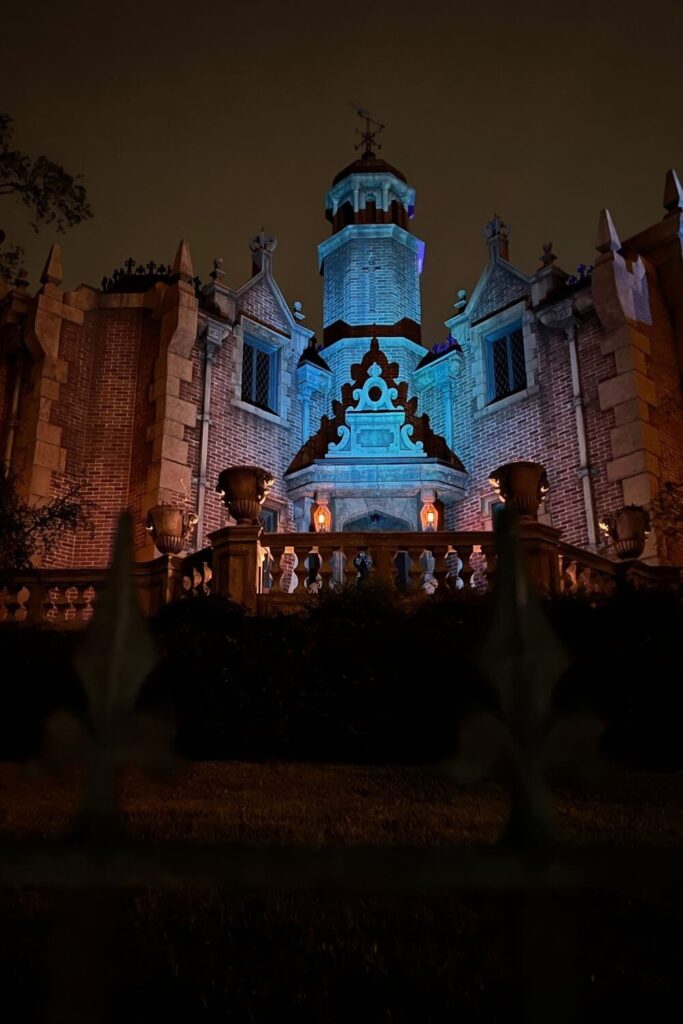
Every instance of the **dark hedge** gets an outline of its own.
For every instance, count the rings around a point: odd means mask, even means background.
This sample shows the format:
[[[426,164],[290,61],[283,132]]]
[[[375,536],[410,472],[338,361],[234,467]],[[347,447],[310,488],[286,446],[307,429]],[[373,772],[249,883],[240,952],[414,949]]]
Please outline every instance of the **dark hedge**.
[[[400,606],[387,593],[372,588],[329,596],[304,617],[249,618],[238,607],[218,598],[188,600],[167,606],[151,624],[161,659],[142,690],[141,706],[171,711],[176,719],[178,751],[195,759],[276,759],[379,763],[415,763],[439,759],[455,750],[459,720],[470,707],[495,707],[495,698],[475,666],[492,609],[489,599],[473,596],[436,599],[413,610]],[[559,708],[590,708],[605,721],[603,745],[609,755],[633,767],[671,769],[683,768],[682,605],[673,595],[628,591],[597,608],[576,597],[547,603],[547,612],[570,655],[571,666],[555,692]],[[69,659],[79,636],[46,630],[3,628],[0,639],[4,670],[0,687],[0,758],[11,759],[34,755],[40,748],[43,721],[53,709],[66,706],[81,714],[84,702]]]

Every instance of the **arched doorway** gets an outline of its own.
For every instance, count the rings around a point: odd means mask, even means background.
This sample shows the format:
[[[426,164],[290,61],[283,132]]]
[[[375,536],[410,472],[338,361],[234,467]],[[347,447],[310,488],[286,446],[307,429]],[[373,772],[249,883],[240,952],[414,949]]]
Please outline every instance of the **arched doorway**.
[[[343,532],[408,532],[414,530],[413,526],[406,520],[377,509],[368,512],[361,516],[347,520],[342,527]]]

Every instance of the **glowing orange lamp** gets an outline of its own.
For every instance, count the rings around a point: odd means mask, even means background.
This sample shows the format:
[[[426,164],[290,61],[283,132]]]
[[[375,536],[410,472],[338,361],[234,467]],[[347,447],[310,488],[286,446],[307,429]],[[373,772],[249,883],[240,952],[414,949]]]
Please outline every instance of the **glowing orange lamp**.
[[[438,523],[438,513],[436,508],[431,502],[427,502],[422,507],[420,515],[423,532],[433,532],[437,529]]]
[[[332,519],[331,513],[329,507],[326,505],[317,505],[314,510],[313,520],[315,531],[320,533],[329,532],[331,527]]]

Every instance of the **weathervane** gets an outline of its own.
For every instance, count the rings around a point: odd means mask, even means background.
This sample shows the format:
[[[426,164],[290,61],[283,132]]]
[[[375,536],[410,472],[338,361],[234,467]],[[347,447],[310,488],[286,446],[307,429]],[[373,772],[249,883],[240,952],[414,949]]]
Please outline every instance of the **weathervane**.
[[[371,118],[368,110],[351,101],[351,105],[359,116],[365,121],[365,126],[364,130],[356,129],[356,133],[360,135],[361,139],[354,147],[357,151],[361,146],[365,146],[363,156],[374,156],[373,146],[381,150],[381,145],[375,141],[377,135],[385,129],[385,125]]]

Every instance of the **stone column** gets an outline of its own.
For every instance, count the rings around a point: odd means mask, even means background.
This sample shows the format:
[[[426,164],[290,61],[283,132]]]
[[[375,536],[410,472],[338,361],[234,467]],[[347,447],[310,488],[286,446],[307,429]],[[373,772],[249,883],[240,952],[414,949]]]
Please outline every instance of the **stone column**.
[[[242,606],[246,610],[252,613],[256,611],[259,577],[259,550],[258,539],[262,528],[258,525],[247,525],[226,527],[209,535],[213,551],[213,560],[212,567],[215,592]]]
[[[646,506],[659,488],[661,443],[659,433],[650,421],[650,409],[658,404],[655,385],[649,374],[650,341],[647,332],[652,329],[652,315],[649,302],[646,266],[639,256],[628,263],[620,253],[621,243],[609,211],[603,210],[600,218],[597,243],[598,255],[592,277],[594,306],[606,334],[600,344],[602,354],[614,356],[615,375],[599,383],[600,409],[614,411],[614,427],[610,433],[612,457],[606,466],[608,480],[621,483],[624,505],[636,504]],[[654,532],[646,550],[646,557],[657,556]]]
[[[150,388],[149,399],[154,405],[153,421],[147,430],[147,440],[152,442],[152,455],[147,474],[147,488],[141,511],[144,520],[149,509],[155,505],[177,501],[190,491],[194,468],[188,464],[189,445],[185,438],[185,428],[197,426],[198,410],[195,402],[180,398],[181,381],[191,382],[193,369],[192,352],[197,337],[198,305],[191,282],[193,273],[189,249],[185,242],[181,241],[173,267],[176,282],[164,291],[161,306],[153,311],[153,317],[160,321],[159,355],[154,366],[154,378]],[[153,554],[152,540],[136,551],[136,558],[143,559]]]
[[[560,593],[559,543],[561,531],[532,520],[521,519],[519,525],[519,534],[521,547],[524,554],[530,578],[537,589],[544,596],[552,596]]]
[[[182,571],[184,559],[176,555],[163,555],[150,562],[134,562],[131,571],[141,612],[147,617],[154,616],[163,606],[178,598],[181,589]]]
[[[32,503],[38,503],[52,497],[52,473],[64,473],[67,451],[62,445],[62,428],[51,422],[52,404],[59,401],[61,387],[68,378],[68,364],[60,355],[61,329],[64,321],[82,325],[84,316],[83,310],[70,305],[60,286],[62,279],[61,253],[58,245],[52,245],[41,279],[42,286],[35,299],[26,322],[24,338],[33,362],[29,373],[28,398],[17,434],[15,450],[23,453],[21,477],[21,492]]]

